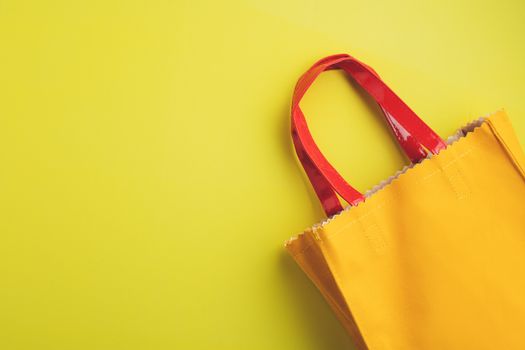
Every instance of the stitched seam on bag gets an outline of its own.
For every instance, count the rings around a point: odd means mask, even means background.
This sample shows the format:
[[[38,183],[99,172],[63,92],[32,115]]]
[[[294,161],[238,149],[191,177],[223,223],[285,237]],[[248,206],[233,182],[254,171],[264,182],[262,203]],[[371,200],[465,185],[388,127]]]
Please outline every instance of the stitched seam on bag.
[[[454,159],[448,162],[441,166],[441,168],[434,171],[428,174],[420,180],[422,181],[420,182],[426,181],[430,178],[438,174],[444,170],[441,169],[447,168],[456,162],[467,156],[469,154],[475,149],[469,147],[466,151],[454,157]]]
[[[496,138],[503,147],[511,159],[513,163],[518,169],[522,177],[525,179],[525,171],[522,167],[520,163],[510,147],[502,136],[497,129],[497,127],[490,121],[488,121],[488,124],[491,130],[496,137]]]
[[[377,208],[369,215],[373,219],[369,222],[363,222],[364,215],[359,217],[358,220],[362,229],[363,234],[368,241],[374,251],[379,254],[383,253],[386,249],[387,244],[382,230],[377,220],[376,215],[373,215]]]
[[[451,184],[451,186],[456,195],[456,199],[463,199],[470,195],[470,188],[461,169],[459,162],[454,162],[455,166],[451,168],[452,172],[444,172]]]
[[[450,186],[453,191],[458,199],[462,199],[470,194],[470,189],[458,163],[462,159],[468,155],[473,152],[473,148],[468,148],[467,150],[459,155],[455,156],[453,160],[440,167],[439,169],[424,177],[421,182],[426,181],[430,178],[442,172],[447,179],[451,186]],[[455,169],[455,174],[452,172],[446,170],[454,165],[457,165],[451,169]],[[465,189],[462,191],[461,189]]]
[[[455,174],[444,172],[443,173],[449,182],[452,189],[457,199],[462,199],[466,197],[469,191],[463,190],[464,191],[460,190],[467,187],[464,179],[458,167],[456,169],[457,172]]]

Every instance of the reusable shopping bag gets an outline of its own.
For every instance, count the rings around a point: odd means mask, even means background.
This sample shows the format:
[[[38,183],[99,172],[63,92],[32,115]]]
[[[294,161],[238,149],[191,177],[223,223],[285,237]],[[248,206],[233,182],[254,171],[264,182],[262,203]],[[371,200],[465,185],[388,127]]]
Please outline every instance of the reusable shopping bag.
[[[353,339],[358,349],[419,349],[423,350],[466,349],[525,349],[525,157],[505,111],[501,110],[471,122],[445,141],[434,132],[387,86],[371,68],[351,56],[343,54],[327,57],[317,62],[299,79],[294,92],[291,110],[291,132],[296,152],[329,218],[287,241],[286,248],[324,296]],[[412,163],[363,195],[344,180],[320,152],[309,131],[299,104],[306,91],[320,73],[329,69],[343,69],[379,104],[391,129]],[[350,205],[343,209],[339,197]]]

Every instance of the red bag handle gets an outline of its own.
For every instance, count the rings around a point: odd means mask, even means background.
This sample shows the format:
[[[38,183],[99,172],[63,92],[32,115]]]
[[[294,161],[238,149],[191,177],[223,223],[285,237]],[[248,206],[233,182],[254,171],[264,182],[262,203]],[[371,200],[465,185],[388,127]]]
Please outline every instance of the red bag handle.
[[[383,113],[383,114],[395,136],[399,144],[412,163],[417,163],[427,157],[428,153],[426,149],[415,141],[395,120],[380,104],[379,106]],[[329,63],[334,60],[342,57],[346,57],[348,55],[342,54],[329,56],[320,60],[314,64],[312,68],[320,65]],[[376,71],[369,66],[362,63],[364,65],[375,75],[380,78]],[[336,67],[329,66],[326,70],[334,69]]]
[[[292,136],[296,152],[318,196],[327,215],[332,216],[343,209],[336,193],[351,205],[355,205],[364,200],[364,196],[346,182],[321,153],[314,141],[308,129],[304,115],[299,106],[300,101],[317,76],[327,69],[342,69],[346,72],[366,91],[371,95],[380,106],[387,120],[408,156],[413,161],[419,161],[427,151],[436,154],[446,147],[446,143],[431,129],[382,81],[374,70],[351,56],[343,54],[326,57],[315,63],[298,81],[294,93],[291,112],[292,118]]]

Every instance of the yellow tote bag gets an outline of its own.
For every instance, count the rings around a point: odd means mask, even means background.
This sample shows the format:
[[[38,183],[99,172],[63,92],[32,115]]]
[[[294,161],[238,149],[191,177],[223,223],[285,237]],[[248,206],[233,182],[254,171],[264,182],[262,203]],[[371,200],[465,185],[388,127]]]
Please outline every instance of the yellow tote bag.
[[[502,110],[473,122],[459,130],[457,134],[444,141],[425,124],[387,87],[370,67],[348,55],[334,55],[319,61],[299,79],[292,102],[292,136],[297,153],[329,218],[287,241],[286,248],[309,277],[320,290],[352,337],[359,349],[426,349],[525,349],[525,157],[506,113]],[[316,77],[326,69],[344,69],[378,102],[390,127],[413,163],[363,195],[349,185],[325,159],[313,141],[299,106],[300,99]],[[343,210],[337,196],[346,200],[350,205]]]

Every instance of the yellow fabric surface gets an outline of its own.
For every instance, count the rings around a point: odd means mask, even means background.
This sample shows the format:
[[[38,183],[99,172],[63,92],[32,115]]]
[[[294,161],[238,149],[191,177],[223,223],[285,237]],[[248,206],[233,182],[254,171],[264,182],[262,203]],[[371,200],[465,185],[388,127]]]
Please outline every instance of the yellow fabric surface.
[[[347,209],[320,226],[315,226],[287,245],[290,252],[325,295],[348,330],[353,333],[362,349],[525,349],[525,278],[525,203],[525,157],[504,111],[499,111],[486,119],[482,124],[438,154],[410,168],[358,205]],[[355,334],[356,326],[364,339],[364,345]]]

